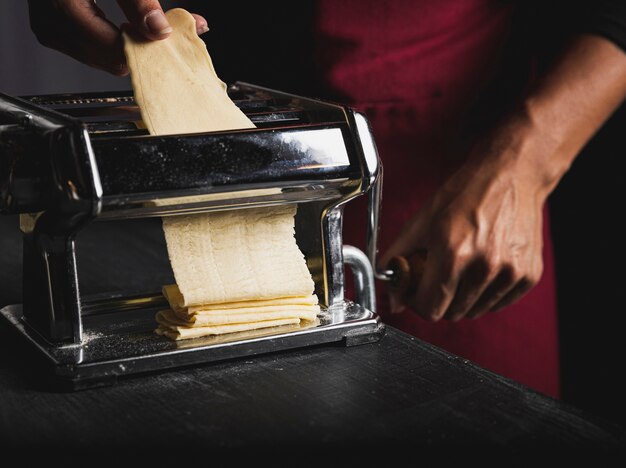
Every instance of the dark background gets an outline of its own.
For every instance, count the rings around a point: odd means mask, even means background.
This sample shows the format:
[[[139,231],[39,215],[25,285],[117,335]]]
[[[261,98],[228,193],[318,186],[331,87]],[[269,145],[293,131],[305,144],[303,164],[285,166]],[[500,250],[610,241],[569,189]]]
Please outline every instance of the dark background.
[[[626,420],[626,386],[623,379],[625,351],[624,317],[626,300],[625,272],[626,258],[624,250],[626,230],[623,218],[626,213],[624,207],[626,184],[626,109],[623,105],[582,152],[550,198],[550,203],[556,259],[562,358],[563,398],[573,403],[590,409],[624,424]]]
[[[623,207],[626,176],[623,170],[626,153],[626,109],[622,107],[587,146],[551,197],[552,227],[556,251],[562,356],[563,400],[624,425],[626,421],[626,385],[622,383],[623,359],[626,355],[622,347],[626,291],[624,284],[626,260],[622,244],[626,236],[622,217],[626,211]],[[112,76],[89,68],[59,53],[40,46],[30,31],[25,0],[3,0],[0,4],[0,92],[12,95],[130,89],[129,79]],[[13,268],[15,281],[0,285],[0,303],[20,301],[19,232],[16,218],[6,217],[0,220],[0,268]],[[112,2],[98,2],[113,21],[120,24],[122,17]],[[150,225],[142,224],[133,233],[137,233],[137,243],[142,229],[150,229]],[[165,10],[178,2],[162,1]],[[131,240],[133,236],[126,233],[119,241]]]

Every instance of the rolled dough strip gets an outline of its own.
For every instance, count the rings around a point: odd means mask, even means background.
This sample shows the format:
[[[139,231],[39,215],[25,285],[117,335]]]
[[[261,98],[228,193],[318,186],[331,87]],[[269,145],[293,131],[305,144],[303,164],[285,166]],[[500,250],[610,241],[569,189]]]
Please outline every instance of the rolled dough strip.
[[[163,294],[171,307],[176,313],[190,316],[196,314],[210,314],[216,311],[219,312],[229,309],[235,310],[250,307],[281,306],[304,306],[302,305],[314,306],[318,304],[318,299],[316,295],[301,296],[285,297],[263,300],[240,301],[234,302],[218,303],[184,307],[183,300],[177,285],[168,285],[163,287]]]
[[[157,334],[162,334],[174,339],[183,339],[194,338],[209,335],[219,335],[224,334],[277,326],[300,323],[300,319],[296,318],[292,319],[283,319],[249,323],[221,325],[193,328],[184,327],[173,325],[160,325],[156,330]]]
[[[316,318],[318,312],[307,307],[295,308],[296,307],[282,310],[269,309],[265,311],[255,311],[243,312],[234,314],[230,313],[225,313],[217,315],[201,315],[193,316],[190,320],[186,320],[180,317],[174,312],[170,310],[165,310],[157,313],[157,322],[161,323],[164,321],[169,324],[194,328],[213,325],[217,325],[260,322],[269,320],[286,319],[294,319],[294,318],[312,321]]]
[[[258,301],[265,305],[255,305],[252,301],[246,304],[251,304],[244,307],[234,308],[236,307],[216,308],[208,310],[199,310],[191,313],[186,309],[174,311],[179,317],[185,320],[190,320],[194,317],[199,316],[210,316],[228,314],[234,315],[253,312],[260,313],[274,311],[287,311],[291,309],[306,310],[320,313],[319,305],[315,304],[302,304],[290,303],[277,299],[275,304],[271,304],[272,301]]]
[[[197,312],[191,314],[184,310],[180,311],[170,310],[180,319],[191,323],[198,320],[202,317],[208,317],[207,320],[211,317],[224,317],[227,315],[232,316],[235,318],[242,315],[255,314],[265,314],[273,312],[280,312],[299,311],[317,314],[321,311],[318,305],[274,305],[256,306],[252,305],[247,307],[237,308],[217,309],[206,311]],[[237,321],[243,321],[240,317]]]
[[[320,325],[320,320],[317,319],[311,322],[307,321],[300,321],[299,323],[270,327],[259,328],[240,332],[232,332],[227,334],[213,335],[207,335],[202,337],[198,337],[191,343],[187,340],[179,338],[177,333],[169,331],[163,327],[159,327],[163,335],[177,341],[177,349],[184,349],[191,346],[206,345],[221,343],[228,343],[243,340],[247,340],[280,333],[288,333],[314,327]]]

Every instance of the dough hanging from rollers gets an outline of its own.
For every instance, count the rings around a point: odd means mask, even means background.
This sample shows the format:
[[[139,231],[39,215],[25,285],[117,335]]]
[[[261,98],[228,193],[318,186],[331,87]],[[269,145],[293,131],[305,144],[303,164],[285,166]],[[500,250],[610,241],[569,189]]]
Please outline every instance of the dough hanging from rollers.
[[[170,259],[180,294],[177,299],[183,306],[259,300],[311,295],[314,285],[302,254],[297,245],[294,236],[294,217],[296,210],[294,205],[263,208],[243,209],[196,215],[165,217],[163,223]]]
[[[301,321],[314,322],[319,311],[318,299],[314,294],[314,284],[302,253],[297,246],[294,235],[295,206],[272,207],[234,210],[195,215],[171,216],[163,219],[163,227],[176,284],[163,287],[171,309],[157,313],[158,333],[173,339],[181,339],[297,324]],[[218,78],[204,42],[196,35],[194,16],[182,9],[174,9],[165,13],[174,32],[165,40],[148,42],[124,33],[125,50],[136,102],[140,108],[143,123],[151,135],[159,135],[255,128],[253,124],[228,97],[225,84]]]

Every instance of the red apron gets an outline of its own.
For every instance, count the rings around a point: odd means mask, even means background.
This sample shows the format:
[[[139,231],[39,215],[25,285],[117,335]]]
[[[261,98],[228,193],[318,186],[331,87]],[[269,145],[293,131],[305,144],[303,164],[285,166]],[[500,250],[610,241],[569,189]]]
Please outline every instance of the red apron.
[[[326,86],[330,94],[366,113],[372,125],[385,173],[380,250],[384,252],[406,221],[460,164],[465,152],[450,147],[450,143],[460,139],[476,97],[484,92],[488,83],[504,62],[502,46],[511,32],[511,6],[505,2],[494,0],[343,0],[321,0],[316,22],[319,67],[325,74]],[[547,217],[545,224],[544,272],[541,282],[518,303],[499,313],[489,314],[478,320],[428,323],[409,311],[399,315],[390,316],[383,284],[379,284],[379,310],[385,322],[485,367],[553,396],[559,393],[558,344],[554,270]],[[358,208],[345,216],[344,237],[346,242],[363,247],[365,219],[357,214]]]

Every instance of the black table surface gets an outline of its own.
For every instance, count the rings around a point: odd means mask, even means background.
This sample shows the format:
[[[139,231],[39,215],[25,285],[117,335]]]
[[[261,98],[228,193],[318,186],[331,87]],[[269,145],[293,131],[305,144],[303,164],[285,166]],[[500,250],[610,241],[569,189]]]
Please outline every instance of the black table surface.
[[[6,329],[0,333],[0,446],[5,451],[15,450],[24,457],[41,455],[34,447],[57,459],[85,456],[85,450],[98,456],[88,460],[152,460],[158,462],[180,462],[196,457],[211,461],[224,456],[230,464],[251,457],[269,456],[277,465],[340,464],[378,464],[398,456],[414,465],[425,459],[494,462],[510,466],[527,466],[528,461],[546,461],[546,451],[562,460],[590,456],[594,459],[622,457],[626,446],[624,429],[501,377],[390,327],[380,342],[353,347],[325,346],[289,351],[124,379],[113,386],[66,393],[49,391],[29,354]],[[130,223],[102,223],[79,239],[79,270],[94,289],[159,281],[171,274],[162,258],[163,242],[158,223],[147,221]],[[19,236],[14,219],[0,220],[0,248],[5,259],[0,278],[2,304],[19,300]]]

